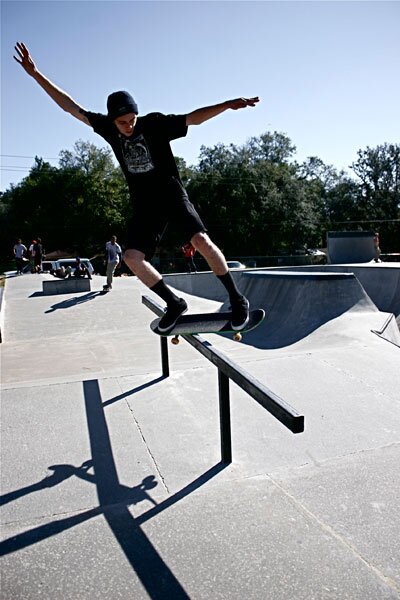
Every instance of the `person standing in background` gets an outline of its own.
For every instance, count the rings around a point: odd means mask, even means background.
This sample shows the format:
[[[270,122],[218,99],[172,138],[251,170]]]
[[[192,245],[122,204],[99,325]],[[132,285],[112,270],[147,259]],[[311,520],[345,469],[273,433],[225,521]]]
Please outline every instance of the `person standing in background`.
[[[117,238],[114,234],[106,244],[106,269],[107,283],[103,287],[103,291],[109,291],[112,289],[112,285],[115,269],[121,265],[122,257],[122,250],[120,246],[117,242]]]
[[[196,264],[195,266],[194,259],[194,255],[196,251],[196,250],[190,242],[187,242],[182,248],[182,249],[186,262],[187,269],[189,273],[193,273],[192,272],[196,273],[197,271]]]
[[[374,257],[374,261],[377,263],[381,262],[380,255],[381,254],[380,243],[379,233],[375,231],[373,240],[374,244],[374,253],[375,253]]]
[[[34,250],[34,246],[37,242],[37,240],[32,240],[32,242],[30,246],[29,247],[28,254],[31,266],[31,273],[34,273],[35,271],[34,258],[35,251]]]
[[[34,272],[39,273],[37,274],[41,273],[42,269],[42,262],[44,255],[44,250],[41,242],[41,238],[37,238],[36,242],[33,246],[33,250],[34,254],[33,256],[34,268]]]
[[[13,251],[15,259],[17,272],[17,275],[22,274],[23,272],[24,255],[27,251],[26,245],[22,244],[22,239],[18,238],[16,243],[13,248]]]

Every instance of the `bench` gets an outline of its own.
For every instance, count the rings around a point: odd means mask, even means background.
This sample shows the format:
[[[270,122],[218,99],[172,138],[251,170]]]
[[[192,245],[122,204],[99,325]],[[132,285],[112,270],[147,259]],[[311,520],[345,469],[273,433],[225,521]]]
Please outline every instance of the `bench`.
[[[62,279],[47,280],[42,282],[42,290],[44,295],[64,294],[82,292],[86,292],[91,290],[91,281],[87,278],[80,278],[70,277],[72,278]]]

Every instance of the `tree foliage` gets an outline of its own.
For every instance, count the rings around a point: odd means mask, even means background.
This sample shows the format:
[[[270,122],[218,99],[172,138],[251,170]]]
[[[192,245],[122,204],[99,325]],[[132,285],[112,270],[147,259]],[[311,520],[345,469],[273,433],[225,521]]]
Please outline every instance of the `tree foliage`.
[[[400,145],[387,144],[359,151],[356,159],[351,166],[354,177],[325,164],[317,157],[311,157],[299,165],[294,159],[296,148],[284,133],[267,132],[241,146],[218,144],[213,147],[202,147],[197,166],[188,167],[183,159],[177,158],[179,170],[192,202],[196,205],[212,236],[228,256],[265,255],[284,251],[291,252],[301,247],[325,246],[326,231],[350,229],[378,229],[381,233],[383,249],[398,252],[400,188]],[[62,249],[90,256],[102,250],[105,242],[114,233],[124,245],[126,223],[132,212],[127,187],[119,167],[115,166],[111,151],[80,140],[71,151],[63,150],[60,154],[59,167],[54,167],[37,156],[28,176],[17,185],[13,185],[0,196],[0,225],[5,234],[1,240],[3,256],[9,254],[16,236],[27,242],[38,236],[42,238],[47,250]],[[172,252],[185,241],[173,235],[165,237],[166,250]]]
[[[28,176],[19,184],[6,191],[1,198],[2,209],[0,218],[7,226],[6,230],[12,238],[8,240],[9,249],[15,237],[20,237],[28,241],[35,237],[41,237],[47,250],[64,249],[83,254],[92,254],[104,246],[104,241],[113,233],[122,234],[130,209],[129,197],[123,177],[119,169],[114,166],[111,151],[97,148],[88,142],[78,141],[74,147],[74,152],[62,151],[60,155],[60,167],[56,168],[36,157],[35,162]]]

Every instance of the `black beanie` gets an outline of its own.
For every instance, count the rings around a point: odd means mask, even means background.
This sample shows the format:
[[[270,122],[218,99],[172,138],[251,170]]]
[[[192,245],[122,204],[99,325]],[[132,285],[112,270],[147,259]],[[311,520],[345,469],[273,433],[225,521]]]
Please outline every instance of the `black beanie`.
[[[112,120],[129,113],[133,113],[138,114],[138,107],[134,99],[128,92],[124,91],[118,91],[113,93],[108,96],[107,103],[108,117]]]

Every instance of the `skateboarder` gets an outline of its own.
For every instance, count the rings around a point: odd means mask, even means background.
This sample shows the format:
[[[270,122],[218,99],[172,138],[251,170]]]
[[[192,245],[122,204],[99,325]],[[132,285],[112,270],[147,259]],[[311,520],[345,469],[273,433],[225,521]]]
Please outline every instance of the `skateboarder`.
[[[239,330],[246,326],[249,316],[249,303],[237,288],[228,268],[224,255],[208,236],[206,228],[188,197],[182,184],[170,146],[171,140],[186,136],[188,126],[198,125],[230,109],[236,110],[256,105],[260,98],[238,98],[195,110],[185,115],[164,115],[156,112],[140,117],[137,103],[127,91],[118,91],[109,95],[107,101],[107,115],[87,111],[79,105],[65,92],[39,72],[26,46],[19,41],[15,47],[17,56],[13,57],[24,69],[62,109],[92,128],[110,144],[126,178],[133,203],[133,218],[128,230],[129,235],[124,260],[141,281],[166,302],[167,308],[159,327],[160,331],[167,332],[172,329],[177,320],[187,309],[187,304],[182,298],[178,298],[165,283],[161,275],[149,262],[165,225],[169,222],[181,230],[182,237],[189,239],[195,248],[206,260],[214,273],[225,287],[229,295],[232,313],[232,329]]]
[[[114,273],[117,267],[121,266],[121,261],[122,251],[120,246],[117,242],[117,238],[114,234],[106,244],[106,254],[105,258],[106,264],[106,269],[107,283],[103,287],[103,291],[109,291],[112,289],[112,285]]]

